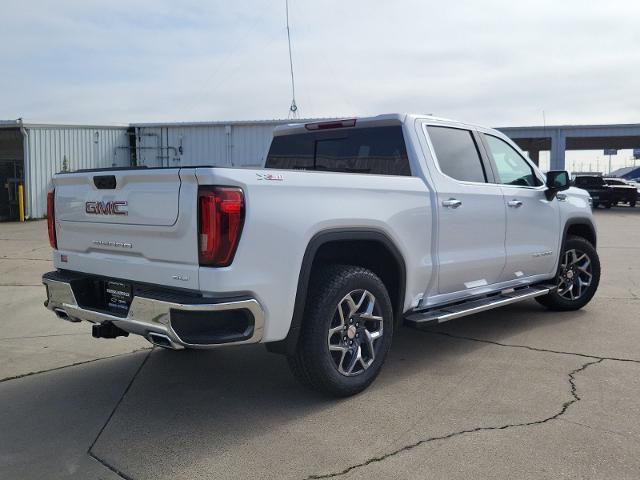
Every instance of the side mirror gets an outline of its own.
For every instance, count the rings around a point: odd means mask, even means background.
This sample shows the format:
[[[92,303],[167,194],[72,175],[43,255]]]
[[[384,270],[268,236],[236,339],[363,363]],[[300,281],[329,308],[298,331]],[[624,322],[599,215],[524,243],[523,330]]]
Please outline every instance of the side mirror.
[[[570,180],[569,175],[567,171],[549,171],[546,175],[546,183],[547,189],[545,192],[546,197],[549,201],[553,199],[559,191],[567,190],[570,186]]]

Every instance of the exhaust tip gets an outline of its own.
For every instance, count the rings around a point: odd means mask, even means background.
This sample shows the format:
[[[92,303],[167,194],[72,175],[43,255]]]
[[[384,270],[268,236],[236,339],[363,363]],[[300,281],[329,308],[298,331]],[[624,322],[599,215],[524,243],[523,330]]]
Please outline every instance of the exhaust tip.
[[[148,340],[154,345],[159,347],[173,349],[177,349],[167,335],[152,332],[148,334]]]
[[[54,311],[58,318],[65,320],[70,321],[70,317],[69,316],[65,310],[59,308],[55,308]]]

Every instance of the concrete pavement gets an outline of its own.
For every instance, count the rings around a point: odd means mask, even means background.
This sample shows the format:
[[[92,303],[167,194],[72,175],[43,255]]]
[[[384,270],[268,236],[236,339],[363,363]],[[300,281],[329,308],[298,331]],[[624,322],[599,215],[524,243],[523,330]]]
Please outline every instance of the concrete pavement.
[[[117,342],[93,342],[89,325],[79,325],[59,320],[42,306],[46,296],[41,280],[43,273],[53,270],[46,221],[35,221],[24,223],[0,223],[0,325],[0,378],[12,377],[131,352],[149,346],[145,340],[135,337],[129,337]]]
[[[0,258],[0,307],[3,329],[0,347],[0,451],[0,478],[104,478],[108,479],[205,478],[559,478],[639,478],[640,472],[640,321],[640,209],[617,208],[596,211],[604,276],[598,295],[582,312],[555,314],[529,302],[457,320],[428,331],[400,330],[382,374],[370,389],[352,399],[330,400],[303,389],[293,380],[282,357],[266,353],[261,345],[210,351],[135,350],[146,347],[146,342],[134,339],[91,340],[87,326],[68,324],[43,311],[41,287],[7,285],[5,271],[12,271],[26,285],[39,285],[40,270],[46,272],[48,249],[32,240],[34,232],[46,233],[40,222],[24,226],[0,224],[0,256],[10,249],[12,258],[35,258],[20,269]],[[16,242],[5,250],[6,237]]]

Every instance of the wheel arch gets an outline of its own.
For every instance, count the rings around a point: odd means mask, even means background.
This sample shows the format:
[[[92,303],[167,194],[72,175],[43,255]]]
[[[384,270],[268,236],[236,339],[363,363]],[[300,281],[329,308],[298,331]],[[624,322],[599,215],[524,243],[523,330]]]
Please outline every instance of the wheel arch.
[[[595,227],[592,220],[586,217],[581,217],[577,218],[571,218],[567,220],[564,227],[561,248],[564,246],[566,239],[568,235],[575,235],[587,239],[595,248],[597,245],[597,236]]]
[[[406,285],[406,265],[402,254],[392,239],[384,231],[367,228],[349,228],[347,229],[330,229],[316,233],[308,243],[301,264],[291,324],[287,336],[284,340],[267,344],[268,350],[275,353],[292,354],[295,350],[303,320],[309,284],[313,271],[325,261],[362,266],[370,269],[380,277],[389,292],[394,312],[394,321],[397,326],[402,318]]]

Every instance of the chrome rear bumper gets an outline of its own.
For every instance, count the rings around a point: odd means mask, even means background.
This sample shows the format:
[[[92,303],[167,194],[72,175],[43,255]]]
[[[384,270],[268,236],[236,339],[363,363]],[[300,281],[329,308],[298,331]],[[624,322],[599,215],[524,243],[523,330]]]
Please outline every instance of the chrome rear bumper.
[[[48,300],[44,303],[48,309],[55,312],[60,318],[74,322],[87,321],[95,324],[109,322],[127,332],[143,336],[152,343],[173,349],[192,348],[202,349],[223,346],[256,343],[262,339],[264,328],[264,312],[258,301],[252,298],[217,302],[216,299],[211,299],[212,303],[180,303],[142,296],[134,296],[126,317],[84,308],[77,301],[71,283],[51,278],[45,275],[42,280],[47,289]],[[171,326],[171,312],[222,312],[231,310],[247,310],[253,318],[253,328],[249,338],[238,341],[204,344],[184,342]],[[158,342],[161,337],[163,342]]]

